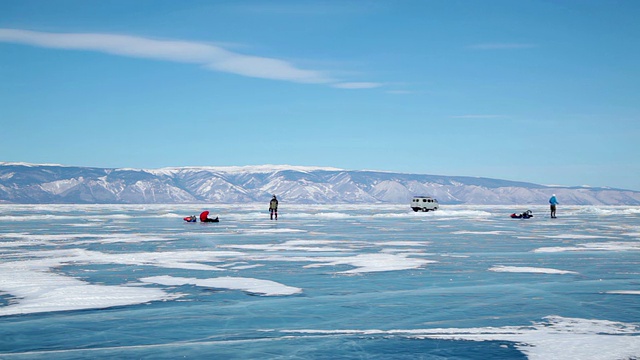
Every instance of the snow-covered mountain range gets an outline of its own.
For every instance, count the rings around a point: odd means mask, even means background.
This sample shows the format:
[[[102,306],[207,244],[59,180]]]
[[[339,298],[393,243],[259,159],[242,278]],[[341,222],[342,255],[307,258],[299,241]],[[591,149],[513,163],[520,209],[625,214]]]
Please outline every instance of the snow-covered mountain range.
[[[0,162],[0,203],[233,203],[266,202],[276,193],[282,202],[305,204],[350,203],[408,203],[414,195],[426,195],[435,197],[443,204],[545,204],[552,193],[556,194],[562,204],[589,205],[640,205],[640,191],[605,188],[547,186],[530,183],[486,178],[397,173],[378,171],[347,170],[332,168],[273,165],[229,167],[185,167],[154,169],[118,169]]]

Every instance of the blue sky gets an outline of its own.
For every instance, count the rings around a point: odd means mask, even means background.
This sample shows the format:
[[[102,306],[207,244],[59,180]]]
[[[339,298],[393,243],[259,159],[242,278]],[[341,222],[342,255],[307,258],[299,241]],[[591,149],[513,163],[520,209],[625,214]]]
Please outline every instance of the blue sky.
[[[443,1],[210,1],[116,0],[112,1],[4,0],[0,5],[0,161],[65,164],[83,166],[153,168],[172,166],[215,166],[273,164],[324,166],[431,174],[477,176],[562,185],[607,186],[640,190],[640,1]]]

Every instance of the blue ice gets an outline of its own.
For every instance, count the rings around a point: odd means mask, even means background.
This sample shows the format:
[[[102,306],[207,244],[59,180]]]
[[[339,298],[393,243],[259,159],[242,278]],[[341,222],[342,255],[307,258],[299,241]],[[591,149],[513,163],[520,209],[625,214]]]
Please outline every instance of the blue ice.
[[[289,205],[281,201],[278,221],[270,221],[264,205],[0,205],[0,359],[148,358],[303,359],[631,359],[640,358],[640,207],[560,206],[557,219],[549,219],[546,207],[529,207],[535,215],[530,219],[510,219],[510,213],[526,210],[507,206],[443,206],[437,212],[415,213],[405,205]],[[206,209],[221,223],[185,223],[182,218]]]

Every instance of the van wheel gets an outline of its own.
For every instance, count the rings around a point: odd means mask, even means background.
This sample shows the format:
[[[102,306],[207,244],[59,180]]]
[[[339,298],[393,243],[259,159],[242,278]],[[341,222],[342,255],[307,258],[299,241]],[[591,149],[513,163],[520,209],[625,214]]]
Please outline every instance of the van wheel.
[[[414,212],[418,212],[419,209],[418,208],[414,208],[413,210]]]
[[[426,207],[422,209],[424,213],[425,212],[428,212],[429,211]]]

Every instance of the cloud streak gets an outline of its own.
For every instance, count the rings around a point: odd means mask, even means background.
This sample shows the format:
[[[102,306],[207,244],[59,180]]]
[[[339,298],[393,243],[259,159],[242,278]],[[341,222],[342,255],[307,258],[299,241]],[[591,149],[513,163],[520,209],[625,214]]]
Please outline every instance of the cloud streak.
[[[376,88],[381,86],[383,85],[379,83],[369,82],[346,82],[342,83],[338,83],[333,85],[333,87],[337,88],[348,89],[365,89]]]
[[[302,69],[286,61],[274,58],[246,55],[230,51],[218,46],[205,43],[169,40],[161,40],[125,35],[89,33],[56,33],[40,32],[16,29],[0,29],[0,42],[21,44],[41,47],[61,49],[93,51],[122,56],[186,63],[198,64],[209,70],[229,73],[249,77],[312,84],[327,84],[338,87],[343,83],[321,71]],[[376,87],[371,85],[351,88],[365,88]],[[360,83],[364,84],[376,84],[374,83]]]

